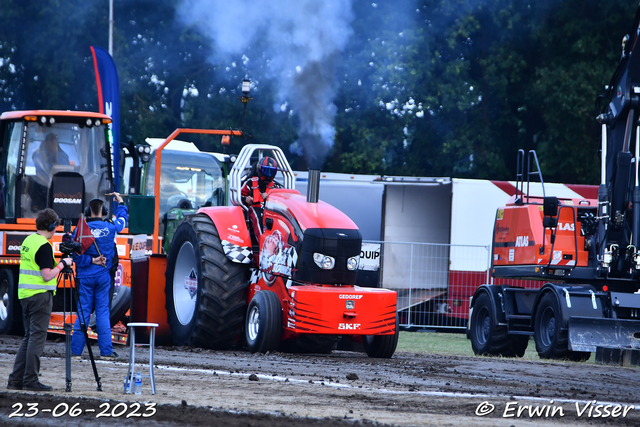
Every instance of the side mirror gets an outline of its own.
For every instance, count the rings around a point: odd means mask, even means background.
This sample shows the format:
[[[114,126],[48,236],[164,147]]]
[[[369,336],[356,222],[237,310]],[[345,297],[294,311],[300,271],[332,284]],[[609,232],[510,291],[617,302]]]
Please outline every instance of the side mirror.
[[[558,198],[553,196],[549,197],[545,197],[543,203],[543,212],[544,216],[543,221],[543,226],[546,228],[552,227],[556,227],[558,221],[557,217],[559,202]]]
[[[557,197],[549,196],[551,197],[544,197],[543,206],[543,212],[545,217],[548,216],[553,217],[557,216],[559,201]]]

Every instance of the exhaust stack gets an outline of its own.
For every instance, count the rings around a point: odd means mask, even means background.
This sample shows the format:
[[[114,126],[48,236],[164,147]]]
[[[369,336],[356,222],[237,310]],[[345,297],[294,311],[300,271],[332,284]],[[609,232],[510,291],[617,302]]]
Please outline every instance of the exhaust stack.
[[[319,196],[320,170],[310,169],[308,176],[307,199],[307,203],[317,203]]]

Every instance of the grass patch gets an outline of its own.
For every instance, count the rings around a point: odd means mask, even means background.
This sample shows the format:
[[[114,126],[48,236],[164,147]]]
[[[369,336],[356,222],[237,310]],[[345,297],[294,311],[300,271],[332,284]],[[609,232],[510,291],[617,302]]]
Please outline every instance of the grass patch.
[[[419,353],[425,353],[449,355],[470,356],[474,355],[470,342],[464,333],[415,332],[400,331],[397,349],[397,351],[403,351]]]
[[[467,339],[465,333],[420,332],[414,332],[400,331],[397,350],[409,352],[461,356],[475,356],[471,346],[471,341]],[[523,360],[541,360],[536,352],[534,339],[530,338]],[[595,353],[593,353],[587,363],[594,363],[595,359]]]

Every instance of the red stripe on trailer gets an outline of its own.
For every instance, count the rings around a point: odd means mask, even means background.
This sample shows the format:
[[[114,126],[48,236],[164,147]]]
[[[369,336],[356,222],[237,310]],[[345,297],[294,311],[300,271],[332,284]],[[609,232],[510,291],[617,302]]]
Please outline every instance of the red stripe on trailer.
[[[516,192],[516,187],[509,182],[507,181],[492,181],[494,180],[490,181],[496,186],[506,193],[510,196],[514,196]]]
[[[584,185],[568,184],[564,184],[573,191],[577,193],[581,196],[586,199],[598,199],[598,186],[594,185]]]
[[[446,295],[449,312],[450,317],[461,319],[468,319],[470,298],[478,287],[486,283],[487,275],[486,271],[479,272],[477,271],[449,271],[449,287]],[[494,284],[499,285],[507,285],[520,287],[528,289],[538,289],[547,282],[546,281],[528,280],[504,279],[494,279]]]

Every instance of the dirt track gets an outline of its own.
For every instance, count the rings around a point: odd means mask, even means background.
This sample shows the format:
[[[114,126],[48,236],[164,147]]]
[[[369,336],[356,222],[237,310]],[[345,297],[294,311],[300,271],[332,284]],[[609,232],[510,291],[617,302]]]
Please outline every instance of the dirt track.
[[[309,426],[359,425],[438,426],[603,425],[640,426],[640,369],[561,362],[546,362],[418,354],[399,352],[390,360],[369,359],[362,353],[335,351],[330,355],[306,355],[281,353],[254,355],[241,351],[213,351],[190,348],[156,347],[156,370],[157,395],[151,395],[148,379],[143,382],[143,396],[123,395],[122,385],[127,369],[127,357],[120,363],[97,361],[97,367],[102,380],[102,392],[97,392],[90,361],[72,361],[72,392],[65,392],[64,340],[47,341],[41,369],[41,380],[56,389],[50,393],[15,392],[4,389],[20,338],[0,336],[0,366],[4,383],[0,389],[0,425],[121,425],[136,423],[143,425]],[[140,348],[137,353],[143,362],[147,362],[147,348]],[[65,408],[72,408],[76,402],[75,411],[83,414],[73,418]],[[13,413],[32,414],[37,410],[37,415],[30,417],[9,416]],[[57,409],[58,418],[42,410]],[[128,351],[120,348],[121,356]],[[96,418],[103,410],[106,415]]]

